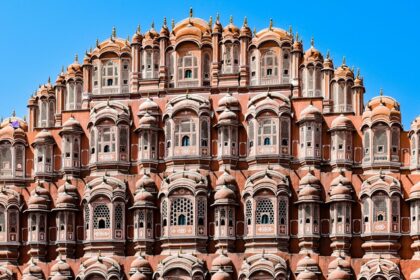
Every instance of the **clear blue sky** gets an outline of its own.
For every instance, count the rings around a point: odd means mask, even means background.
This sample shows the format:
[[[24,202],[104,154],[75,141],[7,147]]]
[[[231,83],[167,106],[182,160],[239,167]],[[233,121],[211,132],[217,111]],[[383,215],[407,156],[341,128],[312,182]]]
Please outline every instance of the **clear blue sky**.
[[[194,8],[194,16],[206,19],[220,13],[222,24],[228,24],[230,14],[238,26],[242,25],[243,17],[247,15],[249,24],[258,30],[268,26],[271,17],[275,26],[286,29],[291,25],[303,37],[305,49],[308,48],[311,36],[315,37],[315,47],[325,53],[328,48],[337,66],[345,55],[348,66],[360,67],[366,88],[365,101],[378,94],[381,87],[385,90],[383,94],[393,96],[401,103],[403,121],[405,130],[409,129],[409,124],[420,112],[420,82],[417,58],[420,53],[420,1],[312,1],[281,1],[277,0],[255,1],[210,1],[185,1],[181,0],[165,1],[134,1],[78,0],[69,1],[49,0],[16,0],[10,1],[0,0],[0,52],[2,56],[2,66],[0,70],[0,116],[8,117],[14,109],[20,117],[27,113],[26,105],[29,95],[34,92],[38,85],[46,82],[49,75],[54,81],[62,66],[66,66],[72,62],[77,52],[82,59],[85,50],[95,45],[96,38],[103,40],[111,34],[112,27],[116,25],[118,36],[125,38],[134,33],[138,24],[142,25],[142,31],[149,29],[151,22],[155,21],[158,30],[164,17],[178,21],[187,17],[190,5]]]

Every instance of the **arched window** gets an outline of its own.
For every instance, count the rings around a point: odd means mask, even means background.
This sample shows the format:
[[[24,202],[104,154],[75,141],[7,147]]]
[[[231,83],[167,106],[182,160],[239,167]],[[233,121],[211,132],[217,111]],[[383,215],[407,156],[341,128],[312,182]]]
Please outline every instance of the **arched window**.
[[[48,123],[50,127],[53,127],[55,123],[55,102],[52,100],[50,100],[49,105],[48,119]]]
[[[275,52],[271,50],[262,53],[261,62],[261,74],[262,84],[266,84],[275,83],[275,82],[278,78],[278,60],[277,56]]]
[[[259,122],[258,137],[258,145],[276,145],[277,143],[277,123],[275,120],[271,119],[264,119]]]
[[[208,82],[210,79],[210,73],[211,69],[210,69],[211,64],[210,55],[209,53],[204,53],[203,60],[203,80],[205,81],[203,85],[205,86],[209,85]]]
[[[386,202],[388,201],[384,195],[380,194],[378,194],[373,197],[374,217],[374,221],[376,222],[387,221],[387,207]]]
[[[279,202],[279,211],[278,209],[279,221],[280,225],[285,225],[287,224],[288,216],[288,202],[287,198],[281,198]]]
[[[249,148],[252,148],[254,145],[254,121],[252,120],[250,120],[248,127],[248,138]]]
[[[257,201],[256,210],[256,224],[274,224],[274,210],[272,201],[269,199],[261,199]],[[263,220],[266,219],[268,220]]]
[[[209,142],[209,125],[207,120],[202,120],[201,123],[201,146],[203,147],[207,147]]]
[[[102,126],[103,127],[98,127],[98,141],[99,153],[106,153],[115,152],[116,148],[116,132],[115,134],[116,127]]]
[[[186,219],[184,214],[180,214],[178,217],[178,225],[182,226],[186,225]]]
[[[251,85],[256,85],[258,84],[257,67],[257,50],[253,49],[252,49],[249,54],[250,75],[250,79]]]
[[[381,124],[374,128],[374,140],[373,138],[374,152],[376,154],[382,154],[385,156],[381,157],[377,157],[374,159],[382,160],[387,159],[386,155],[388,150],[387,145],[387,130],[385,126]]]
[[[194,80],[198,79],[198,65],[197,58],[190,52],[185,55],[181,57],[178,58],[178,78],[181,80],[186,79],[190,80]]]
[[[228,42],[223,45],[224,51],[223,50],[222,68],[222,72],[226,74],[235,73],[237,73],[239,69],[238,64],[239,66],[239,48],[238,44],[234,44],[230,42]]]
[[[103,204],[96,206],[93,213],[93,221],[94,229],[106,229],[110,228],[110,211],[107,205],[101,205]]]
[[[150,48],[143,51],[142,68],[143,75],[142,79],[154,79],[158,77],[159,63],[159,50],[157,49],[150,49]]]
[[[89,229],[90,219],[90,209],[88,204],[86,202],[84,205],[84,212],[85,230],[88,230]]]
[[[0,146],[0,176],[3,177],[12,176],[12,148],[11,144],[7,142],[3,142]]]
[[[186,147],[191,145],[194,146],[196,145],[196,126],[194,120],[190,119],[186,119],[188,120],[182,120],[177,122],[175,126],[175,138],[176,142],[175,145],[178,146],[182,146]]]
[[[197,205],[197,209],[198,225],[200,226],[204,226],[205,224],[205,219],[207,215],[206,210],[206,206],[205,199],[200,198],[198,201]]]
[[[282,83],[290,83],[290,53],[289,49],[283,49],[282,66]]]
[[[0,207],[0,232],[5,232],[5,209],[2,207]]]
[[[193,223],[194,213],[193,211],[194,209],[192,201],[188,198],[184,197],[177,197],[172,201],[171,206],[171,213],[170,211],[171,217],[171,225],[192,225]],[[180,220],[185,222],[183,224],[179,224]],[[179,219],[181,218],[178,217],[183,216],[184,218]]]
[[[168,211],[167,201],[165,200],[163,200],[161,205],[162,217],[162,224],[163,226],[167,226],[167,221],[168,215],[167,211]]]
[[[112,61],[107,61],[109,62],[105,62],[102,68],[102,87],[109,87],[118,86],[118,72],[119,72],[118,68],[118,64]]]

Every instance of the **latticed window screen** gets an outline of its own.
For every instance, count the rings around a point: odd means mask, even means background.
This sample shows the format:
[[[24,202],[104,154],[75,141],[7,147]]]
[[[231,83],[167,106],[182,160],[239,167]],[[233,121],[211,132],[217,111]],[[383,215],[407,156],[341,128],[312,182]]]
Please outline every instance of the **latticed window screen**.
[[[248,128],[248,135],[249,143],[249,147],[252,147],[254,143],[254,121],[252,120],[250,120]]]
[[[285,198],[281,198],[279,202],[279,222],[282,226],[283,225],[287,224],[287,199]]]
[[[187,53],[184,57],[179,57],[178,62],[178,78],[179,80],[190,79],[197,79],[198,77],[198,67],[197,58],[190,53]]]
[[[308,66],[306,74],[307,74],[307,97],[313,97],[314,95],[314,71],[315,71],[313,66]]]
[[[204,59],[203,66],[203,78],[204,80],[208,80],[210,77],[210,64],[211,66],[210,59],[210,55],[209,53],[205,53],[204,56],[203,61]]]
[[[385,195],[380,194],[373,197],[374,213],[374,220],[375,222],[380,221],[387,221],[387,207],[386,203],[387,199],[386,199]]]
[[[167,205],[167,201],[165,200],[163,200],[162,203],[161,207],[162,206],[161,210],[162,212],[162,218],[165,219],[167,218],[167,212],[168,208]]]
[[[206,204],[204,198],[200,198],[198,201],[198,223],[199,225],[203,225],[205,224],[206,212]]]
[[[16,171],[22,171],[24,166],[24,157],[25,147],[22,145],[18,145],[15,147],[16,153]],[[23,177],[23,174],[22,175]]]
[[[289,123],[290,123],[288,118],[282,118],[281,121],[281,145],[284,146],[288,146],[289,144]]]
[[[201,146],[208,146],[209,141],[209,125],[207,120],[202,120],[201,125]]]
[[[146,218],[146,226],[147,228],[151,228],[152,226],[153,218],[152,214],[153,212],[149,210],[148,212],[147,210],[146,216],[147,220]]]
[[[128,136],[129,132],[128,131],[128,127],[124,126],[123,126],[121,127],[120,128],[120,152],[122,152],[124,153],[128,151]]]
[[[144,211],[138,211],[138,220],[139,228],[143,228],[144,226],[145,220]]]
[[[220,211],[220,222],[222,226],[225,225],[226,219],[226,212],[224,208],[223,207]]]
[[[99,205],[95,207],[93,214],[93,224],[95,229],[102,228],[110,228],[110,211],[107,205]]]
[[[256,214],[256,223],[259,224],[274,224],[274,210],[272,201],[269,199],[262,199],[257,201]]]
[[[15,233],[17,232],[18,220],[18,214],[14,211],[9,214],[9,223],[10,231],[11,233]]]
[[[84,215],[85,225],[85,229],[88,229],[89,228],[90,218],[90,211],[89,206],[90,205],[86,204],[84,206]]]
[[[12,160],[11,145],[8,143],[4,143],[0,145],[0,174],[3,175],[12,175],[10,174],[12,167]]]
[[[395,127],[392,130],[392,152],[395,154],[397,154],[399,145],[400,136],[399,129]]]
[[[234,221],[233,216],[233,212],[232,208],[228,208],[228,212],[229,226],[233,226],[233,219]]]
[[[386,153],[387,149],[387,140],[386,129],[383,125],[379,125],[374,132],[374,137],[373,141],[374,147],[374,152],[377,153]]]
[[[120,204],[116,206],[115,211],[115,225],[116,229],[122,229],[123,227],[123,209],[121,205]]]
[[[182,120],[178,122],[175,126],[175,145],[178,146],[191,146],[189,145],[195,146],[196,144],[196,128],[195,123],[193,119],[188,119],[186,120]]]
[[[272,119],[264,119],[259,122],[258,137],[258,145],[276,145],[277,143],[277,123]]]
[[[368,199],[364,199],[363,202],[363,210],[364,220],[367,221],[369,220],[369,203]]]
[[[268,50],[263,55],[261,59],[261,77],[265,78],[276,77],[278,76],[278,59],[274,51]]]
[[[191,225],[193,224],[194,212],[193,204],[191,200],[187,198],[183,197],[178,197],[180,198],[176,198],[172,201],[170,214],[171,214],[170,224],[176,226],[181,224],[182,225]]]
[[[115,63],[111,61],[108,61],[102,68],[102,87],[118,86],[118,65]]]
[[[246,201],[246,211],[245,215],[246,215],[247,224],[250,225],[252,222],[252,203],[250,199]]]
[[[283,49],[283,63],[282,76],[283,78],[287,78],[289,77],[290,69],[289,70],[290,64],[290,51],[287,49]]]
[[[393,222],[398,222],[400,209],[399,208],[399,198],[394,196],[393,198],[392,196],[392,212]]]

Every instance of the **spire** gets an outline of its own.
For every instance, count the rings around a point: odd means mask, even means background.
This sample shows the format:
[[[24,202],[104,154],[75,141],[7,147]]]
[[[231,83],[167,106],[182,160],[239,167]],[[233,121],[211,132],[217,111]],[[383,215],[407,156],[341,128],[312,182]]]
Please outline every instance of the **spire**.
[[[167,27],[167,21],[166,17],[164,17],[163,22],[163,27]]]
[[[360,67],[359,69],[358,67],[357,72],[356,78],[360,78]]]
[[[245,15],[243,23],[243,27],[248,27],[248,23],[247,18]]]
[[[330,59],[330,52],[331,51],[327,50],[326,58],[329,59]]]
[[[193,9],[194,8],[190,7],[189,12],[189,17],[192,18],[193,16]]]
[[[380,88],[380,96],[383,96],[383,88]]]
[[[64,73],[64,65],[62,65],[61,72],[62,73]]]
[[[99,47],[99,39],[96,39],[96,47],[100,48]]]
[[[220,15],[221,14],[217,13],[216,18],[216,23],[219,24],[220,24]]]
[[[75,57],[74,62],[78,62],[78,54],[75,54]]]
[[[112,29],[112,38],[114,38],[114,40],[117,36],[115,25]]]
[[[136,30],[136,34],[140,34],[141,32],[141,28],[139,23]]]
[[[151,29],[154,29],[155,25],[154,26],[154,21],[152,21],[151,25]]]
[[[171,27],[173,31],[175,27],[175,22],[173,18],[171,21]]]
[[[311,46],[313,49],[314,45],[314,38],[312,35],[311,40]]]
[[[296,42],[299,42],[299,35],[297,31],[295,37]]]
[[[209,18],[208,24],[211,30],[213,23],[213,19],[211,15]]]
[[[229,20],[230,24],[233,24],[233,16],[231,14],[230,18],[230,22]]]
[[[346,58],[344,55],[342,61],[342,66],[346,65]]]
[[[293,33],[293,29],[291,24],[289,27],[289,34],[292,35]]]
[[[17,111],[13,110],[12,115],[12,117],[16,117],[16,112]]]
[[[255,37],[257,34],[256,28],[254,26],[253,33]]]
[[[269,28],[267,28],[271,31],[273,27],[273,20],[271,17],[269,23]]]
[[[50,84],[51,83],[51,79],[49,75],[47,83]]]

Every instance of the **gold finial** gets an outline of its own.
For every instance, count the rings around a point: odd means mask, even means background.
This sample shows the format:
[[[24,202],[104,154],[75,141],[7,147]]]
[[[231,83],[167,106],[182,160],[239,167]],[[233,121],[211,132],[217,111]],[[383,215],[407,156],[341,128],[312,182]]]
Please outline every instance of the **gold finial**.
[[[298,43],[299,41],[299,36],[298,32],[296,32],[295,39]]]
[[[190,7],[189,12],[189,17],[192,18],[193,16],[193,9],[194,8]]]
[[[115,25],[112,29],[112,37],[115,38],[116,38],[117,35]]]
[[[99,47],[99,39],[96,39],[96,47]]]
[[[73,61],[78,62],[78,54],[75,54],[75,60]]]
[[[342,63],[343,66],[346,65],[346,58],[347,57],[343,56]]]
[[[13,117],[17,116],[16,115],[15,109],[14,111],[13,109],[12,116]]]
[[[380,88],[380,96],[383,96],[383,88]]]
[[[244,18],[243,25],[244,27],[248,27],[248,23],[246,15]]]
[[[140,34],[141,32],[141,28],[139,23],[136,30],[136,34]]]
[[[273,25],[273,20],[274,19],[270,18],[269,25],[269,29],[271,32]]]
[[[167,21],[166,17],[164,17],[163,22],[163,27],[166,27],[167,25]]]
[[[257,34],[256,28],[254,26],[253,33],[255,37]]]
[[[291,24],[289,27],[289,34],[293,35],[291,34],[293,34],[293,29]]]
[[[171,21],[171,25],[172,31],[175,27],[175,22],[173,18]]]
[[[230,15],[230,24],[233,24],[233,17],[234,16]]]
[[[314,47],[314,38],[312,35],[311,40],[311,47]]]

